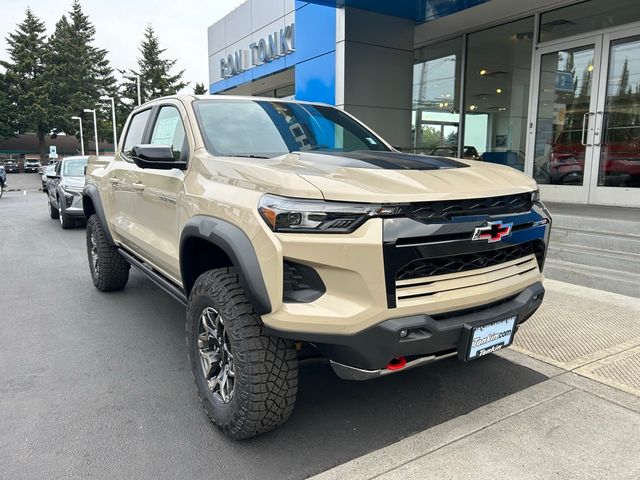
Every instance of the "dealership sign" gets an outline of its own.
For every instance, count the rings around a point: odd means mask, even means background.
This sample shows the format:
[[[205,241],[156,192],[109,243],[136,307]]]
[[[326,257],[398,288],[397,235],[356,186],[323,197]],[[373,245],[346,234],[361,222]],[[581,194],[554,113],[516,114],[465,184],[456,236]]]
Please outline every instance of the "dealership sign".
[[[293,23],[271,34],[266,38],[262,38],[258,41],[250,44],[248,50],[242,48],[220,60],[220,73],[222,78],[229,78],[245,71],[252,67],[271,62],[276,59],[289,54],[295,50],[294,27]]]

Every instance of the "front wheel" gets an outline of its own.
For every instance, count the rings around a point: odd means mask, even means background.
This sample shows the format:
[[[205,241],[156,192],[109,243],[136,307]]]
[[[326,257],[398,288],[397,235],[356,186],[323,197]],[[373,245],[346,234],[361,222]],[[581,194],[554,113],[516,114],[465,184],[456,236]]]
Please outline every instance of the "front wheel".
[[[62,229],[69,229],[74,226],[74,222],[72,218],[66,213],[64,205],[62,199],[58,199],[59,209],[59,218]]]
[[[57,208],[52,205],[51,200],[49,197],[48,202],[48,211],[51,219],[58,219],[59,216],[59,212]]]
[[[87,222],[86,237],[87,251],[91,275],[95,287],[102,291],[113,291],[122,289],[127,285],[130,268],[130,264],[118,253],[117,248],[108,241],[104,230],[98,216],[95,214],[90,216]]]
[[[192,372],[201,402],[209,419],[226,434],[235,439],[245,439],[273,430],[285,422],[293,411],[297,393],[298,372],[296,351],[292,342],[278,337],[266,335],[260,318],[254,311],[246,297],[234,269],[213,269],[202,274],[197,280],[190,294],[187,312],[186,331],[188,350]]]

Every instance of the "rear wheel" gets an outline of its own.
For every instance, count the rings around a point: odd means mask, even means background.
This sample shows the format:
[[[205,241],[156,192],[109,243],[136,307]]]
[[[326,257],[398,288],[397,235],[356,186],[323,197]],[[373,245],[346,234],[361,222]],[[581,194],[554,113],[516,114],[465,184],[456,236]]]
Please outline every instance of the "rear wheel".
[[[117,248],[108,241],[105,233],[98,216],[95,214],[90,216],[87,222],[86,234],[87,252],[91,275],[95,287],[102,291],[108,291],[121,290],[126,286],[129,276],[130,264],[118,253]]]
[[[260,317],[256,314],[246,297],[234,269],[223,268],[207,271],[197,279],[189,298],[186,327],[188,350],[193,375],[202,405],[210,420],[225,433],[235,439],[247,439],[276,428],[285,422],[293,411],[296,397],[298,376],[296,351],[292,342],[265,334]]]

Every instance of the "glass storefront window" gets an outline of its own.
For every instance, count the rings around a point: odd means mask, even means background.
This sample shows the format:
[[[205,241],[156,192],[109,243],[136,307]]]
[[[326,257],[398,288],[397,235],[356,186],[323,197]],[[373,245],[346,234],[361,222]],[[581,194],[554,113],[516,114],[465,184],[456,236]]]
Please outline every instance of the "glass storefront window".
[[[544,42],[616,26],[640,20],[640,6],[638,0],[590,0],[541,14],[540,23],[539,41]]]
[[[468,36],[465,92],[464,158],[479,158],[484,161],[508,165],[520,170],[524,170],[528,107],[533,41],[534,18],[530,17],[525,19],[474,33]]]
[[[457,156],[458,132],[460,119],[459,98],[460,81],[462,58],[462,36],[455,39],[422,48],[416,51],[416,55],[413,74],[412,117],[413,143],[412,148],[414,152],[419,153],[449,156]]]

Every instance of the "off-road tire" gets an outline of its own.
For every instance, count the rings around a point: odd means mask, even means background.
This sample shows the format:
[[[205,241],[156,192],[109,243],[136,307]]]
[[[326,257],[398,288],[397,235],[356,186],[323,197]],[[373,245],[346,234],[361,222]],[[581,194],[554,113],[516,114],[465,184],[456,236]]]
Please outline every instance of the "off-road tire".
[[[49,198],[48,201],[48,206],[49,214],[51,219],[58,219],[59,215],[59,213],[58,209],[51,204],[51,200]]]
[[[69,229],[75,226],[74,221],[72,217],[68,215],[65,211],[65,207],[63,203],[63,200],[59,198],[58,200],[59,210],[59,216],[60,224],[62,229]]]
[[[298,372],[297,356],[293,342],[265,334],[263,324],[245,295],[234,268],[221,268],[205,272],[197,279],[190,295],[187,309],[186,334],[189,357],[193,376],[202,405],[211,422],[229,436],[237,440],[250,438],[277,428],[285,422],[293,411],[297,394]],[[202,369],[198,341],[201,314],[208,307],[212,307],[223,317],[233,359],[235,373],[233,394],[229,402],[225,403],[209,389]]]
[[[102,225],[98,216],[94,214],[89,217],[87,222],[86,233],[87,252],[91,276],[94,284],[97,289],[105,292],[120,290],[126,286],[129,275],[130,265],[118,252],[115,246],[109,243]],[[94,236],[96,247],[98,269],[94,268],[92,249],[93,245],[92,240],[92,235]]]

